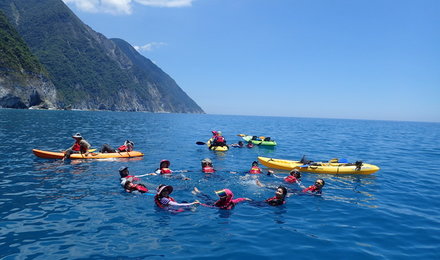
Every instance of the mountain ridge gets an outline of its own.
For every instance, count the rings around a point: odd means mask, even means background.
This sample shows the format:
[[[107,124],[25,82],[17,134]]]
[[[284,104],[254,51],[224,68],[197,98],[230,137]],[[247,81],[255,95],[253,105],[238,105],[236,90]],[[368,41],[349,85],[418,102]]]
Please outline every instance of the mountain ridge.
[[[109,39],[82,22],[61,0],[4,0],[0,5],[0,10],[4,11],[31,50],[48,71],[49,78],[56,88],[57,108],[109,110],[190,113],[205,113],[202,109],[182,90],[172,78],[148,59],[137,52],[131,45],[120,39]]]

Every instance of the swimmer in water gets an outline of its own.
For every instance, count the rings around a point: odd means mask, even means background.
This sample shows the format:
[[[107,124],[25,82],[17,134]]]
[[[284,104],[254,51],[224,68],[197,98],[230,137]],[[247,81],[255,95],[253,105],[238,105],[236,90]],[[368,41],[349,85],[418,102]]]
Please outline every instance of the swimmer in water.
[[[322,194],[322,189],[325,184],[325,181],[322,179],[317,179],[315,182],[315,184],[310,186],[307,188],[303,189],[303,192],[310,192],[316,194]]]
[[[157,187],[157,192],[154,198],[156,205],[161,208],[178,207],[189,207],[191,206],[200,204],[201,203],[197,200],[191,203],[180,203],[176,202],[174,198],[170,197],[170,195],[173,191],[173,187],[169,185],[166,185],[162,184]]]

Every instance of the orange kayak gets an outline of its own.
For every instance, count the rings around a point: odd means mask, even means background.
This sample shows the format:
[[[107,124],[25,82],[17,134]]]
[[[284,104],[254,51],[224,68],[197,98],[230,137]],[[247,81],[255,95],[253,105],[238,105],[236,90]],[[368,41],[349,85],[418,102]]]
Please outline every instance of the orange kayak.
[[[137,151],[131,151],[131,152],[109,153],[89,153],[87,157],[83,154],[72,154],[69,159],[95,159],[116,158],[122,158],[141,157],[145,154],[142,153]],[[37,157],[49,159],[61,159],[65,156],[63,152],[54,152],[35,149],[32,149],[33,152]]]

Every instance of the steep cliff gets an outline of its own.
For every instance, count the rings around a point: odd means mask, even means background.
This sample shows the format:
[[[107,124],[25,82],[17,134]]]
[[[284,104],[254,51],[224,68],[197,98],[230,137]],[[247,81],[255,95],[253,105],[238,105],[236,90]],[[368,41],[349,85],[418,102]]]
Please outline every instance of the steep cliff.
[[[147,59],[139,54],[127,43],[120,40],[111,40],[93,30],[78,19],[61,0],[1,0],[0,5],[0,10],[3,10],[32,51],[47,70],[49,76],[57,91],[57,106],[62,107],[68,106],[73,108],[130,111],[172,112],[183,113],[203,113],[202,109],[165,73]]]
[[[26,44],[14,28],[9,22],[3,13],[0,10],[0,107],[9,108],[28,108],[33,106],[37,106],[41,108],[53,108],[56,101],[56,91],[54,85],[47,78],[47,73],[44,68],[35,56],[31,52]]]

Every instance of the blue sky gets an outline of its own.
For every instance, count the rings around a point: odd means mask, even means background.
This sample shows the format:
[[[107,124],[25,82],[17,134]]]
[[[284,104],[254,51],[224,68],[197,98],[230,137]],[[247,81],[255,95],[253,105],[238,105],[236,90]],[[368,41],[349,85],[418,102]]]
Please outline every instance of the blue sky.
[[[63,0],[77,16],[96,31],[110,38],[122,38],[137,48],[140,53],[154,62],[173,78],[185,92],[195,100],[208,114],[224,114],[307,117],[391,120],[440,122],[440,0],[407,1],[381,0]]]

